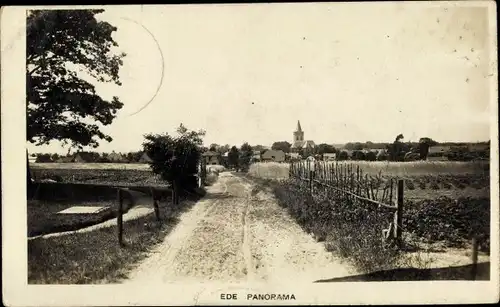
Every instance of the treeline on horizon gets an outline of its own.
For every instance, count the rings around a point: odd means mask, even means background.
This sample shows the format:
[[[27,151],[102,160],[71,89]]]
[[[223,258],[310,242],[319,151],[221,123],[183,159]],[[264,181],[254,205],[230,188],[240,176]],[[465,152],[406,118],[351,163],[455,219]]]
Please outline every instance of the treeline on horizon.
[[[374,149],[385,149],[393,143],[386,142],[372,142],[369,141],[365,142],[349,142],[343,145],[343,147],[339,147],[340,149],[351,150]],[[483,141],[479,142],[440,142],[434,146],[457,147],[467,146],[482,145],[489,145],[491,141]],[[419,142],[407,142],[405,143],[411,146],[418,146]]]
[[[68,162],[78,156],[86,162],[103,163],[139,163],[144,152],[140,151],[120,152],[117,153],[113,151],[110,153],[105,152],[81,151],[66,154],[48,153],[34,153],[30,155],[36,158],[36,162],[42,163],[59,162]],[[393,143],[385,142],[349,142],[343,145],[339,144],[335,146],[323,143],[318,145],[314,153],[319,154],[330,152],[335,152],[339,153],[345,150],[353,151],[364,150],[377,150],[390,148]],[[481,146],[489,145],[491,141],[484,141],[482,142],[446,142],[438,143],[433,146],[439,146],[453,148]],[[203,146],[201,151],[216,151],[222,153],[229,151],[232,146],[228,145],[219,145],[214,143],[209,146]],[[283,150],[288,153],[291,145],[285,141],[280,142],[274,142],[270,149]],[[263,152],[270,147],[260,145],[251,146],[253,150]],[[418,147],[420,142],[406,142],[405,144],[410,147]],[[333,149],[328,151],[327,147]]]

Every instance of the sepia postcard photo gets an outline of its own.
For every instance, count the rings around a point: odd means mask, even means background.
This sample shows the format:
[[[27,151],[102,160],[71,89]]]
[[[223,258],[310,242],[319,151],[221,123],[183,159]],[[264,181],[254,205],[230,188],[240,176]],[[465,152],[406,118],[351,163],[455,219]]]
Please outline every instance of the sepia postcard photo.
[[[267,305],[495,303],[499,300],[498,88],[496,3],[492,1],[353,2],[25,7],[4,7],[1,12],[2,232],[3,297],[5,306],[227,305]]]

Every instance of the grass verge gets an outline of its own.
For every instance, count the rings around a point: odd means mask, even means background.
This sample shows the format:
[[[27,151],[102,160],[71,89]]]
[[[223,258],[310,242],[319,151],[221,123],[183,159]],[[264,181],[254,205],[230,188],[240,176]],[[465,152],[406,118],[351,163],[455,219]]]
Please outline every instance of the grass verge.
[[[153,213],[141,218],[124,223],[124,236],[125,246],[120,248],[117,238],[117,227],[115,226],[99,229],[90,232],[44,238],[39,238],[28,241],[28,284],[83,284],[114,283],[124,278],[135,263],[146,257],[148,251],[157,244],[161,242],[177,223],[181,214],[191,208],[199,196],[190,194],[189,198],[184,198],[178,206],[172,206],[170,201],[160,203],[161,222],[156,221]]]

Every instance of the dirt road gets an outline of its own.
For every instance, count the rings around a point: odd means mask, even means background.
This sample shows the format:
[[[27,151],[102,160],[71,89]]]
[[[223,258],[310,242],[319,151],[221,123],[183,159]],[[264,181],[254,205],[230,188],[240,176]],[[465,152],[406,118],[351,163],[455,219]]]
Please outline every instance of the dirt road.
[[[357,273],[326,251],[322,244],[317,242],[302,230],[283,208],[279,207],[269,191],[263,190],[245,178],[238,177],[226,172],[220,174],[218,182],[209,188],[207,196],[196,204],[190,211],[181,216],[179,224],[151,254],[131,272],[124,282],[157,283],[167,282],[206,281],[243,282],[289,281],[293,279],[312,282],[320,279],[339,277]]]

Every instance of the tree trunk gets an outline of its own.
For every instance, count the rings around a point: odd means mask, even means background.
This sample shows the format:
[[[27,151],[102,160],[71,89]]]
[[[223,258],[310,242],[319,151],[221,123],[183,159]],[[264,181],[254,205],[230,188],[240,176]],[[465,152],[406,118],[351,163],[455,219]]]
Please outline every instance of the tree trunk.
[[[29,162],[29,157],[28,152],[26,149],[26,153],[27,171],[27,188],[28,196],[31,196],[32,190],[32,177]]]

